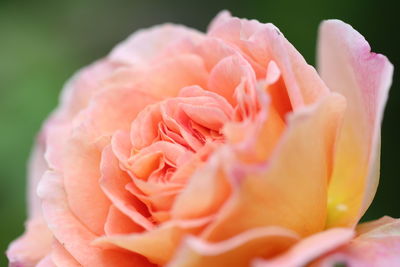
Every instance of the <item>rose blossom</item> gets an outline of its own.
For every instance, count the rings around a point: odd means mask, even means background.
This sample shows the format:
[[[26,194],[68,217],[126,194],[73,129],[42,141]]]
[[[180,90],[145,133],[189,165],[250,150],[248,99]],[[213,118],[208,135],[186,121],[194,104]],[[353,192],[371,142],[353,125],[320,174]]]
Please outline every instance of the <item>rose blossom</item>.
[[[44,125],[32,155],[30,167],[30,210],[26,233],[11,244],[7,252],[11,266],[199,266],[332,266],[338,262],[352,266],[393,266],[400,263],[400,221],[387,217],[355,227],[373,199],[379,179],[380,126],[393,68],[385,56],[372,53],[366,40],[349,25],[337,20],[328,20],[321,24],[318,47],[318,72],[310,66],[274,25],[231,17],[228,12],[222,12],[215,18],[206,34],[180,26],[167,24],[137,32],[115,48],[107,57],[78,72],[64,88],[60,105]]]

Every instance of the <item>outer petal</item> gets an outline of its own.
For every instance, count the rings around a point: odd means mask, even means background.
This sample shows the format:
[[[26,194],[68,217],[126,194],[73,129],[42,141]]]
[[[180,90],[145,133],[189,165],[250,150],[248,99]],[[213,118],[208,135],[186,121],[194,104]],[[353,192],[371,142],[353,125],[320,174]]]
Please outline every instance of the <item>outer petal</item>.
[[[18,264],[22,264],[25,266],[33,266],[40,260],[48,254],[51,248],[52,236],[42,216],[39,197],[36,194],[36,187],[47,167],[47,165],[44,159],[44,148],[42,136],[39,136],[38,141],[32,153],[28,170],[29,176],[28,188],[29,188],[28,202],[29,206],[28,214],[29,218],[26,224],[26,230],[25,234],[10,245],[7,251],[7,256],[9,259],[11,266],[18,266]]]
[[[323,79],[330,89],[345,96],[349,104],[346,111],[344,123],[337,149],[334,168],[328,194],[329,199],[328,208],[328,227],[339,226],[350,226],[355,224],[367,209],[373,198],[378,184],[379,174],[380,148],[380,129],[383,112],[391,80],[393,68],[385,56],[370,52],[370,47],[363,37],[349,25],[337,20],[330,20],[322,23],[320,29],[318,59],[319,70]]]
[[[30,219],[26,224],[26,231],[23,236],[13,242],[9,247],[7,251],[7,256],[10,263],[10,267],[19,267],[17,266],[31,267],[35,266],[39,261],[47,255],[50,251],[52,240],[52,236],[42,216]]]
[[[202,40],[203,34],[195,30],[178,25],[168,24],[156,26],[136,32],[133,34],[126,40],[113,49],[109,56],[110,59],[114,62],[118,62],[130,65],[146,65],[152,63],[160,57],[165,50],[184,39],[188,39],[192,41]]]
[[[130,88],[121,87],[112,90],[102,91],[93,98],[87,109],[81,112],[79,117],[75,119],[75,126],[71,137],[68,141],[63,153],[64,167],[62,171],[69,205],[74,214],[92,231],[97,234],[102,234],[104,225],[108,212],[110,202],[102,191],[99,185],[100,172],[99,168],[102,148],[110,142],[111,135],[116,129],[123,128],[128,128],[131,121],[143,107],[155,100],[148,95]]]
[[[98,237],[90,231],[77,219],[68,206],[67,198],[63,182],[63,177],[59,174],[48,170],[43,177],[38,188],[38,194],[42,200],[44,216],[54,237],[58,240],[72,257],[83,266],[97,266],[101,267],[110,266],[130,266],[134,263],[146,265],[146,260],[137,255],[120,250],[99,249],[90,245],[93,240]]]
[[[360,235],[348,244],[323,257],[312,264],[311,266],[315,267],[319,266],[324,267],[334,266],[334,264],[341,264],[345,266],[358,267],[369,267],[392,266],[400,266],[400,219],[395,219],[388,217],[384,217],[376,221],[362,224],[357,227],[357,231]]]
[[[288,127],[275,153],[268,162],[267,166],[250,167],[240,163],[236,163],[229,167],[232,171],[231,176],[236,188],[230,201],[223,207],[216,220],[206,231],[204,237],[212,241],[217,241],[232,237],[243,231],[256,227],[261,227],[277,225],[293,230],[302,236],[306,236],[322,230],[325,226],[326,214],[326,190],[330,172],[331,158],[337,130],[341,120],[345,105],[344,98],[335,94],[326,98],[317,105],[309,109],[296,113],[290,118]]]
[[[60,169],[62,165],[62,149],[68,139],[73,118],[82,110],[86,108],[92,97],[102,88],[100,84],[106,79],[120,66],[107,60],[100,60],[78,71],[65,85],[61,94],[59,107],[57,108],[46,122],[43,128],[43,137],[46,142],[46,146],[45,157],[49,166],[54,169]]]
[[[351,239],[353,235],[353,231],[349,229],[337,228],[336,229],[332,229],[316,234],[304,239],[294,246],[287,252],[282,254],[282,255],[271,260],[256,260],[254,263],[254,267],[291,267],[304,266],[317,257],[322,254],[330,251],[338,247],[347,242]]]
[[[298,236],[289,230],[276,227],[267,227],[265,228],[257,228],[247,231],[227,240],[217,243],[210,243],[192,236],[185,239],[182,246],[168,266],[173,267],[182,267],[186,266],[197,267],[201,267],[205,266],[210,267],[230,266],[243,267],[248,266],[251,261],[256,257],[263,257],[268,258],[284,251],[298,240]]]

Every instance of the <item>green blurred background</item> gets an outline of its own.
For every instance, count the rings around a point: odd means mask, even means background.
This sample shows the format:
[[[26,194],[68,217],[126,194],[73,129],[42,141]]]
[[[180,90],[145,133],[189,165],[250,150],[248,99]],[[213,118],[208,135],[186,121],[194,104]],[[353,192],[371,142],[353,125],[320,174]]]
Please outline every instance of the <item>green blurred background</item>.
[[[288,1],[274,0],[252,1],[182,1],[118,0],[20,1],[0,1],[0,212],[1,221],[0,234],[0,251],[4,251],[10,241],[22,233],[25,216],[26,163],[35,135],[44,119],[57,104],[57,98],[65,80],[71,76],[74,71],[107,54],[112,47],[137,29],[164,22],[174,22],[205,30],[209,21],[222,9],[229,9],[235,16],[259,19],[263,22],[273,22],[298,49],[310,63],[314,64],[317,27],[322,19],[337,18],[349,23],[366,37],[374,51],[386,54],[395,66],[400,66],[398,5],[394,2],[361,0],[353,1],[346,0],[326,1]],[[397,168],[400,132],[398,116],[400,114],[399,73],[395,67],[394,83],[392,87],[383,126],[381,182],[375,201],[363,219],[374,219],[386,214],[400,218],[400,209],[398,198],[400,182]],[[6,266],[6,259],[1,255],[0,266]]]

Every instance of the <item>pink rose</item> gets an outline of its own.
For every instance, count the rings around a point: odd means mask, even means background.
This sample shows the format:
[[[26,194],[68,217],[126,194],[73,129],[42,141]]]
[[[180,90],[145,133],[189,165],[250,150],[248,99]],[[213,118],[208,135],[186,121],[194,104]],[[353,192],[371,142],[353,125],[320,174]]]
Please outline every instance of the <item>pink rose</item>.
[[[31,159],[30,180],[30,211],[26,233],[10,245],[7,253],[11,266],[255,266],[331,266],[340,262],[352,266],[400,266],[400,221],[387,217],[371,223],[356,225],[372,201],[379,179],[380,126],[393,68],[385,56],[372,53],[366,40],[349,25],[337,20],[323,21],[320,30],[318,57],[319,72],[310,66],[274,25],[231,17],[228,12],[223,12],[212,22],[207,35],[181,26],[166,24],[137,32],[115,48],[107,57],[78,72],[64,88],[60,105],[43,126]]]

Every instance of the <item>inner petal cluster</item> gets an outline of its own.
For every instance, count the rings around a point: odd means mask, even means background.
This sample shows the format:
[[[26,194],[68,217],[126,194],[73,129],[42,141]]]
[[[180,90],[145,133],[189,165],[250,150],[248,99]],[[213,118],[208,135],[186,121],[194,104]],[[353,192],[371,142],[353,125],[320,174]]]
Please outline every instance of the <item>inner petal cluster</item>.
[[[132,181],[125,186],[126,190],[145,204],[151,215],[149,219],[155,223],[160,223],[169,219],[169,212],[176,196],[183,188],[194,170],[200,166],[217,147],[225,142],[223,131],[224,125],[233,119],[235,111],[231,104],[224,98],[216,93],[204,90],[197,86],[191,86],[182,89],[177,97],[168,99],[146,107],[136,118],[132,123],[129,135],[130,150],[125,152],[126,156],[119,161],[124,171],[128,173]]]

